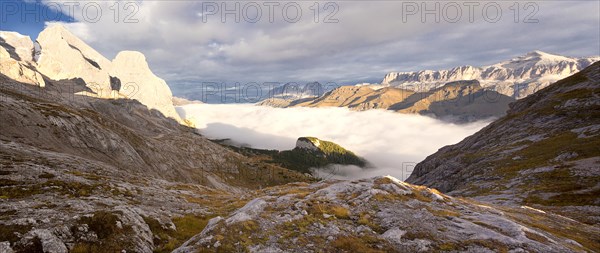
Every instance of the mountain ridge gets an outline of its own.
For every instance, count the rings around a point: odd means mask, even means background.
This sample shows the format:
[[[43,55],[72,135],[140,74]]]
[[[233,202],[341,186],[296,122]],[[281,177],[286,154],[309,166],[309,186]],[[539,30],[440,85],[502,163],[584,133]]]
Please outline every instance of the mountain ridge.
[[[468,65],[442,70],[426,70],[407,72],[389,72],[380,83],[385,86],[392,86],[419,91],[427,91],[438,87],[448,82],[454,81],[475,79],[481,82],[484,88],[494,90],[511,97],[518,99],[523,98],[544,87],[551,83],[567,77],[600,60],[600,56],[584,57],[577,58],[555,55],[536,50],[509,60],[486,66],[476,67]]]

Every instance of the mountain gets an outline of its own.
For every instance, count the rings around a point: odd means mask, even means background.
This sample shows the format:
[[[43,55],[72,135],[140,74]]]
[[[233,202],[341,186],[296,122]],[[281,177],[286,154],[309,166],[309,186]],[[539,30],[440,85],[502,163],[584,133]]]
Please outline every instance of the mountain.
[[[376,90],[366,86],[342,86],[326,93],[322,96],[310,101],[303,101],[290,106],[321,107],[347,107],[355,110],[386,109],[403,100],[415,92],[393,88],[385,88]]]
[[[598,219],[598,192],[600,153],[598,149],[600,138],[600,66],[599,62],[528,97],[513,103],[507,115],[497,120],[479,132],[455,145],[445,147],[418,164],[406,183],[389,176],[349,181],[324,181],[312,184],[302,183],[272,187],[258,191],[252,200],[229,215],[212,218],[202,232],[194,236],[175,251],[179,253],[196,252],[231,252],[240,251],[263,252],[596,252],[600,250]],[[454,83],[456,92],[473,87],[463,83]],[[314,149],[313,141],[302,140],[302,147]],[[435,187],[447,193],[442,193],[426,186]]]
[[[21,64],[20,68],[11,67],[12,71],[25,70],[25,71],[34,70],[33,73],[25,73],[20,77],[15,74],[7,74],[11,78],[32,83],[43,83],[39,79],[39,74],[56,81],[80,78],[88,89],[79,91],[87,95],[102,98],[129,98],[137,100],[151,109],[155,109],[168,117],[181,121],[172,104],[172,93],[166,82],[153,74],[142,54],[138,52],[125,51],[118,53],[114,60],[110,61],[60,25],[52,25],[41,31],[34,44],[28,36],[23,36],[13,32],[0,32],[0,42],[9,53],[14,50],[11,59]],[[27,76],[31,76],[32,81],[23,80]],[[2,73],[11,73],[8,70]]]
[[[323,87],[320,83],[316,82],[312,82],[304,84],[304,85],[292,82],[293,83],[287,83],[281,86],[271,89],[267,95],[267,98],[278,98],[288,100],[293,100],[320,96],[323,92]]]
[[[135,52],[122,52],[111,62],[105,61],[88,46],[62,28],[48,27],[40,36],[38,50],[31,51],[33,43],[29,38],[15,33],[1,32],[0,63],[0,156],[0,252],[165,252],[171,251],[200,230],[209,218],[225,214],[244,205],[243,194],[249,190],[291,182],[313,181],[310,177],[274,164],[257,161],[214,143],[173,117],[166,111],[171,104],[164,104],[163,99],[171,99],[168,86],[150,72],[143,56]],[[141,92],[136,96],[124,96],[124,87],[129,81],[138,82],[150,92]],[[122,87],[111,85],[115,77],[121,80]],[[109,86],[114,97],[102,95]],[[40,53],[37,62],[31,54]],[[104,82],[97,86],[93,81]]]
[[[508,207],[492,205],[442,194],[433,189],[409,184],[388,176],[351,181],[325,181],[312,184],[300,183],[274,187],[259,191],[252,200],[229,215],[216,217],[210,220],[202,232],[194,236],[173,252],[179,253],[198,252],[395,252],[593,252],[600,248],[596,235],[600,232],[598,227],[583,224],[561,216],[543,212],[529,207]]]
[[[526,97],[556,81],[569,76],[600,60],[598,56],[593,57],[575,58],[556,55],[538,51],[534,51],[527,54],[513,59],[488,66],[479,67],[467,66],[456,67],[451,69],[435,71],[427,70],[412,72],[393,72],[386,75],[382,82],[383,85],[418,91],[429,91],[450,82],[464,80],[478,80],[484,88],[496,91],[510,97],[517,99]]]
[[[600,57],[572,58],[537,51],[493,65],[481,67],[465,66],[444,70],[436,71],[426,70],[414,72],[394,72],[387,74],[381,84],[375,85],[367,85],[345,86],[339,87],[318,97],[274,97],[261,101],[256,105],[285,108],[292,107],[347,107],[353,110],[385,109],[403,113],[428,115],[456,122],[464,122],[504,116],[509,103],[527,96],[558,80],[573,74],[599,60]]]
[[[12,79],[18,81],[41,87],[45,87],[45,82],[41,74],[35,70],[33,59],[33,50],[34,46],[32,41],[26,36],[21,35],[15,32],[0,32],[0,72]]]
[[[392,87],[381,87],[376,89],[372,86],[367,85],[357,86],[341,86],[319,97],[294,100],[271,99],[263,101],[256,105],[262,105],[278,107],[346,107],[353,110],[361,111],[375,109],[385,109],[407,114],[419,114],[432,116],[453,121],[464,122],[503,116],[509,105],[514,99],[494,91],[484,89],[477,80],[451,82],[430,91],[420,92]]]
[[[271,89],[267,94],[266,98],[258,102],[257,105],[268,106],[278,108],[283,108],[288,107],[294,103],[297,103],[303,101],[309,101],[322,95],[324,91],[324,87],[320,83],[316,82],[307,83],[303,85],[291,82],[293,83],[287,83],[281,86]]]
[[[508,114],[487,126],[475,134],[454,145],[444,147],[417,165],[407,182],[433,187],[454,196],[464,196],[496,203],[526,205],[556,213],[591,224],[598,224],[600,220],[600,203],[598,197],[600,193],[600,128],[600,61],[578,73],[555,83],[527,97],[512,104]]]
[[[215,142],[230,148],[239,153],[248,157],[252,157],[262,162],[272,163],[277,164],[285,168],[304,173],[313,174],[312,169],[325,167],[336,164],[341,165],[354,165],[359,167],[366,168],[368,164],[366,160],[356,155],[350,151],[333,142],[323,140],[313,137],[300,137],[297,141],[294,149],[281,151],[277,150],[270,150],[258,149],[247,147],[240,147],[232,143],[228,140],[215,140]]]
[[[494,91],[483,89],[479,82],[475,80],[463,81],[450,82],[439,88],[434,89],[427,92],[419,92],[414,94],[406,99],[395,104],[388,109],[403,113],[416,113],[424,115],[432,115],[437,118],[448,119],[452,121],[467,122],[503,116],[511,103],[515,101],[514,99]]]
[[[517,188],[524,182],[535,193],[533,201],[501,205],[443,194],[434,189],[402,182],[389,176],[349,181],[321,181],[268,160],[263,153],[250,154],[209,141],[195,129],[168,114],[172,98],[165,83],[150,71],[142,54],[124,51],[110,62],[62,27],[48,27],[35,43],[25,36],[7,32],[0,32],[0,220],[0,252],[240,252],[412,252],[416,251],[507,252],[600,252],[599,227],[573,215],[597,210],[592,205],[571,209],[573,219],[558,215],[547,207],[571,208],[574,203],[595,203],[597,178],[598,102],[598,65],[514,104],[509,115],[488,128],[500,130],[464,140],[478,145],[451,153],[449,167],[471,153],[476,161],[499,158],[502,154],[489,149],[505,138],[520,138],[521,154],[503,160],[508,170],[487,180],[465,181],[480,186],[499,186],[498,177],[511,177]],[[291,153],[336,162],[357,162],[360,158],[336,144],[311,137],[301,137]],[[454,83],[439,94],[457,98],[469,93],[477,93],[475,83]],[[436,180],[441,188],[460,185],[451,174]],[[128,93],[129,82],[139,83],[140,93]],[[416,177],[425,176],[431,166],[420,165]],[[501,193],[518,201],[522,195],[516,191]],[[549,178],[563,180],[540,184]],[[565,191],[565,196],[545,194]],[[534,164],[534,170],[521,168]]]

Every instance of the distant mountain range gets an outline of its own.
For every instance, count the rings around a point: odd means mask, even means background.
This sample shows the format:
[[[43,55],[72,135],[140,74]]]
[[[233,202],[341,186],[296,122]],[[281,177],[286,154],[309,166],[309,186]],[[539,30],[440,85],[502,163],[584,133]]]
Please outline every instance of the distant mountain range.
[[[464,122],[503,116],[511,102],[529,95],[553,82],[573,74],[599,60],[600,57],[572,58],[535,51],[508,61],[484,67],[463,66],[448,70],[434,71],[427,70],[415,72],[394,72],[387,75],[381,84],[371,85],[342,86],[323,94],[307,93],[305,86],[293,86],[297,89],[286,89],[285,86],[276,91],[286,95],[271,96],[256,105],[286,108],[287,107],[345,107],[356,110],[384,109],[403,113],[428,115],[453,121]],[[318,85],[311,85],[312,90],[324,90]],[[301,92],[281,92],[287,90],[300,90]]]
[[[393,72],[386,75],[381,84],[385,86],[390,86],[417,91],[428,91],[438,88],[446,83],[461,80],[478,80],[483,88],[493,90],[510,97],[517,99],[523,98],[543,88],[552,83],[569,76],[587,67],[593,63],[600,60],[598,56],[591,57],[577,58],[556,55],[539,51],[534,51],[513,59],[488,66],[479,67],[467,66],[456,67],[451,69],[435,71],[427,70],[412,72]]]

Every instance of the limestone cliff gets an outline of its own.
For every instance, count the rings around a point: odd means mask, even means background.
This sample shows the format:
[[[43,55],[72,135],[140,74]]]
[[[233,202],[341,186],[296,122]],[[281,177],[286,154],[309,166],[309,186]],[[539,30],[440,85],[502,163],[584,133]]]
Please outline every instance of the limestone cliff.
[[[138,100],[149,108],[157,110],[166,116],[182,122],[175,110],[172,103],[172,93],[166,82],[153,74],[148,65],[144,55],[138,52],[126,51],[120,52],[113,61],[107,59],[80,39],[60,25],[51,25],[42,31],[34,43],[28,37],[12,32],[2,32],[1,50],[0,54],[7,54],[11,57],[4,57],[0,58],[2,73],[15,80],[41,86],[45,85],[42,76],[55,81],[74,79],[82,79],[88,89],[80,91],[84,95],[102,98],[125,98]]]

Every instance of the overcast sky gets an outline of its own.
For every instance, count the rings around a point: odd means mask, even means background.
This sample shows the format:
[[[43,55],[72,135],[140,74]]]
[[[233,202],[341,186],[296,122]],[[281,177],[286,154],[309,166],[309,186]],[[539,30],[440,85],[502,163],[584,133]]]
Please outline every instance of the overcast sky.
[[[201,82],[212,81],[241,82],[271,82],[314,81],[350,84],[366,81],[379,82],[387,72],[438,69],[462,65],[485,65],[508,59],[535,50],[570,56],[600,55],[600,1],[557,1],[521,2],[501,1],[488,4],[485,15],[483,0],[476,6],[468,6],[474,2],[420,1],[364,1],[320,2],[316,18],[314,1],[280,2],[271,7],[263,2],[227,1],[223,7],[222,2],[168,1],[121,2],[117,5],[109,1],[82,1],[72,10],[58,1],[42,1],[43,5],[13,1],[2,1],[2,30],[16,30],[35,38],[46,22],[58,19],[70,30],[111,60],[119,50],[137,50],[145,54],[153,71],[168,82],[176,94],[191,90]],[[239,23],[234,14],[227,15],[222,23],[223,8],[234,9],[239,2]],[[23,15],[24,8],[33,5],[42,19],[38,20],[32,15]],[[422,21],[423,6],[440,14],[439,23],[434,14],[427,14]],[[64,15],[58,18],[47,16],[58,10]],[[17,11],[13,11],[12,3],[17,3]],[[302,11],[301,16],[295,15],[298,8]],[[101,8],[102,15],[97,15],[97,7]],[[499,8],[502,12],[500,17],[495,10]],[[257,17],[257,9],[261,11],[261,16]],[[458,8],[462,15],[456,16]]]

